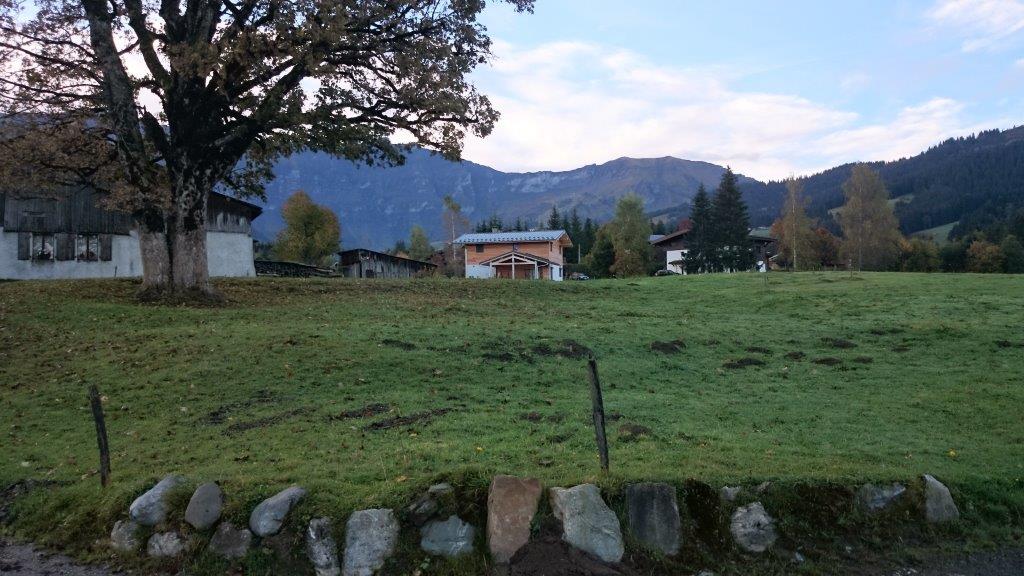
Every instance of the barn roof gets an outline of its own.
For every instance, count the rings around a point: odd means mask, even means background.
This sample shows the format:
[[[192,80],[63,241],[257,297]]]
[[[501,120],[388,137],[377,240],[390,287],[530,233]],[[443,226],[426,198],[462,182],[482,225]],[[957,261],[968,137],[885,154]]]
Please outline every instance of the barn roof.
[[[457,244],[472,244],[505,243],[530,242],[548,242],[557,241],[567,234],[565,230],[536,230],[538,231],[515,232],[483,233],[474,233],[464,234],[454,241]]]

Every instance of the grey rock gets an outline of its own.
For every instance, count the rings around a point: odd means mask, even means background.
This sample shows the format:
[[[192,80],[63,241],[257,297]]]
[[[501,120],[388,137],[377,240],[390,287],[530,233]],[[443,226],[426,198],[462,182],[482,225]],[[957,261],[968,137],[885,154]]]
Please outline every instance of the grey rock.
[[[680,546],[681,528],[675,489],[671,485],[660,483],[641,483],[627,486],[625,494],[629,532],[639,541],[647,547],[669,556],[677,554]]]
[[[440,508],[438,503],[431,495],[427,494],[422,496],[407,508],[409,519],[416,527],[422,526],[436,514]]]
[[[314,568],[316,576],[338,576],[341,572],[337,552],[337,546],[332,534],[332,524],[329,518],[318,518],[310,521],[306,533],[306,545],[308,557]]]
[[[771,488],[771,481],[764,481],[755,488],[755,492],[760,495],[764,493]]]
[[[431,486],[428,490],[428,495],[436,498],[445,496],[453,493],[454,489],[452,485],[448,483],[440,483]]]
[[[393,511],[389,509],[372,509],[353,512],[346,525],[346,538],[342,572],[344,576],[371,576],[384,565],[385,561],[393,554],[399,533],[399,525]]]
[[[223,506],[223,494],[219,486],[215,483],[203,483],[196,489],[187,506],[184,517],[185,521],[198,530],[205,530],[213,526],[220,518]]]
[[[803,564],[806,560],[805,556],[801,553],[798,551],[793,553],[793,562],[799,564]]]
[[[147,545],[147,554],[152,557],[176,557],[182,554],[185,548],[186,544],[185,540],[176,532],[163,532],[153,534],[149,539]]]
[[[555,516],[561,521],[563,529],[563,540],[575,547],[591,554],[606,562],[620,562],[624,552],[624,545],[619,520],[611,509],[605,504],[597,487],[591,484],[584,484],[569,488],[551,488],[550,499]]]
[[[856,495],[856,503],[859,508],[867,512],[878,512],[888,507],[898,500],[906,491],[906,487],[901,484],[896,483],[886,486],[879,486],[868,483],[859,488]]]
[[[244,557],[248,552],[251,546],[252,540],[252,533],[246,528],[236,528],[231,522],[223,522],[218,526],[211,539],[209,544],[209,548],[211,552],[221,557],[231,559],[236,559]]]
[[[742,487],[738,486],[723,486],[720,490],[719,494],[721,499],[730,502],[734,502],[738,496],[742,491]]]
[[[769,516],[760,502],[756,502],[749,505],[738,508],[731,517],[730,529],[734,539],[739,547],[747,552],[759,553],[763,552],[773,544],[777,537],[773,519]]]
[[[110,536],[111,546],[115,551],[124,553],[137,551],[140,545],[139,534],[140,525],[130,520],[120,520],[115,523]]]
[[[129,509],[129,515],[132,521],[144,526],[153,526],[163,522],[166,518],[167,510],[166,497],[170,491],[185,482],[184,478],[178,475],[168,475],[149,490],[141,495],[132,502]]]
[[[503,475],[494,476],[489,489],[487,505],[487,532],[488,546],[493,560],[497,563],[507,563],[518,550],[528,542],[533,518],[536,513],[542,491],[539,480],[532,478],[520,478]]]
[[[701,570],[700,572],[695,575],[696,576],[715,576],[717,575],[713,572],[709,570]]]
[[[942,523],[955,521],[959,519],[960,513],[947,487],[930,475],[924,475],[925,487],[925,511],[927,521],[931,523]]]
[[[297,486],[292,486],[265,500],[255,507],[250,516],[249,525],[251,531],[256,535],[262,537],[273,535],[279,531],[288,513],[306,494],[305,490]]]
[[[453,514],[445,521],[436,520],[428,523],[421,531],[421,548],[430,554],[448,557],[455,557],[465,554],[472,553],[476,529]]]

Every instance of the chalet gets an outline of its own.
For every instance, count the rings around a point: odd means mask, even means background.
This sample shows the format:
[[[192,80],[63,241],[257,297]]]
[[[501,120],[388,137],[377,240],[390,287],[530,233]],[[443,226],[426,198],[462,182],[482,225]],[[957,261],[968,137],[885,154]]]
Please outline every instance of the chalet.
[[[129,214],[103,208],[99,204],[101,194],[85,187],[57,195],[33,195],[0,192],[0,279],[35,279],[137,277],[143,275],[138,233]],[[262,213],[260,207],[213,192],[208,199],[207,239],[208,267],[211,276],[230,277],[255,276],[251,222]]]
[[[409,278],[432,273],[436,269],[436,265],[432,263],[366,249],[351,249],[339,253],[339,270],[343,276],[357,278]]]
[[[663,250],[665,254],[666,269],[678,274],[685,274],[685,258],[689,250],[693,225],[689,219],[684,219],[680,223],[678,228],[675,232],[651,239],[650,243],[656,248]],[[775,241],[767,227],[751,229],[748,236],[754,256],[756,271],[766,271],[777,250]]]
[[[474,233],[461,235],[454,243],[464,246],[466,278],[502,278],[563,280],[564,250],[573,245],[565,230],[542,230],[540,231],[515,232]]]

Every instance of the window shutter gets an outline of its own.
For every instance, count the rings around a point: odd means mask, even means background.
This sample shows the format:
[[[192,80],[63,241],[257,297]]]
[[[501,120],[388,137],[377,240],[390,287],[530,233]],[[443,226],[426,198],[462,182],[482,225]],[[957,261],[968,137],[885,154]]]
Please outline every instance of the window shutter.
[[[104,234],[99,236],[100,251],[99,256],[101,261],[112,261],[112,236],[109,234]]]
[[[31,234],[27,232],[20,232],[18,235],[18,260],[29,260],[30,256]]]
[[[55,249],[56,253],[55,256],[56,260],[61,261],[74,260],[75,242],[75,236],[71,234],[62,233],[55,236]]]

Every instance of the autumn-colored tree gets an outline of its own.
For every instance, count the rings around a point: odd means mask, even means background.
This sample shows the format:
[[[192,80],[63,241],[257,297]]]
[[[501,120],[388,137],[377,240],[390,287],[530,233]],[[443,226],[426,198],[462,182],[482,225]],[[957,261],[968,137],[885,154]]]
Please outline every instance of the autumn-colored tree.
[[[930,238],[914,237],[908,240],[904,239],[900,241],[901,257],[901,264],[900,269],[905,272],[936,272],[940,267],[939,246]]]
[[[842,186],[846,202],[838,212],[837,218],[843,232],[842,255],[851,261],[857,270],[883,270],[889,268],[899,254],[899,242],[902,237],[898,228],[898,222],[888,200],[889,196],[886,187],[879,174],[865,164],[855,165],[851,176]]]
[[[972,242],[967,250],[967,271],[978,273],[998,273],[1003,272],[1004,262],[1004,256],[999,246],[985,240],[978,239]]]
[[[423,228],[417,225],[411,229],[409,248],[409,255],[411,259],[424,261],[429,259],[433,253],[433,249],[427,236]]]
[[[827,229],[823,227],[818,227],[815,231],[815,251],[822,267],[827,268],[836,268],[839,264],[840,240]]]
[[[315,204],[305,191],[297,191],[288,198],[281,208],[285,226],[280,232],[275,243],[274,251],[277,258],[284,260],[323,266],[329,264],[333,255],[338,251],[340,239],[340,226],[336,214],[328,208]]]
[[[451,276],[463,276],[464,258],[463,253],[455,243],[456,239],[470,229],[470,221],[462,214],[461,205],[450,195],[446,195],[443,199],[444,209],[442,215],[442,224],[446,238],[445,243],[450,256],[446,261],[447,268],[446,273]]]
[[[619,278],[644,275],[651,258],[649,239],[651,232],[651,225],[644,212],[643,199],[635,194],[627,194],[618,201],[615,217],[608,225],[615,253],[615,260],[609,271]]]
[[[466,133],[486,137],[499,115],[469,81],[470,71],[490,58],[490,39],[478,16],[485,2],[453,0],[354,0],[342,2],[279,0],[109,0],[0,0],[0,114],[21,123],[3,134],[9,144],[44,140],[54,124],[70,126],[68,142],[86,141],[93,157],[80,164],[100,166],[116,158],[117,182],[99,182],[113,192],[112,201],[136,216],[142,245],[144,285],[148,291],[211,294],[206,259],[206,221],[208,193],[220,187],[244,195],[259,195],[275,158],[311,149],[362,162],[401,163],[405,149],[391,143],[390,137],[399,130],[425,147],[458,159]],[[532,11],[532,0],[505,0],[521,11]],[[85,174],[90,182],[101,173]],[[0,163],[15,156],[1,155]]]
[[[780,217],[772,224],[771,235],[779,241],[779,264],[790,267],[795,271],[817,269],[820,265],[820,259],[816,252],[817,237],[812,227],[813,222],[806,214],[806,201],[803,196],[803,184],[794,178],[789,178],[786,182],[787,194]]]

